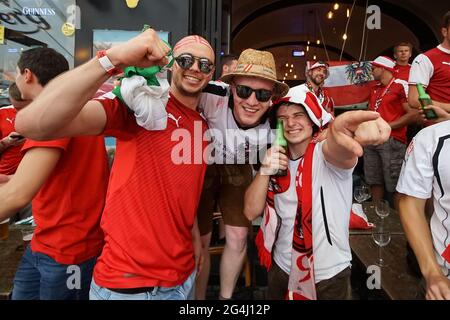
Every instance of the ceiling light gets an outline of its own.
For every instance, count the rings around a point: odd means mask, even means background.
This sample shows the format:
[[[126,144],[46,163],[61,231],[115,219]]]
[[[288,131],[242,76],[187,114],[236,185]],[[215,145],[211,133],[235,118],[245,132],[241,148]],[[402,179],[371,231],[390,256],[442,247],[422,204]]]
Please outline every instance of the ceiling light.
[[[347,40],[347,38],[348,38],[346,33],[344,33],[342,37],[344,39],[342,40]]]
[[[335,3],[333,7],[334,10],[338,10],[339,8],[339,4],[337,3]]]
[[[328,20],[329,19],[332,19],[333,17],[333,12],[331,11],[329,11],[327,15]]]

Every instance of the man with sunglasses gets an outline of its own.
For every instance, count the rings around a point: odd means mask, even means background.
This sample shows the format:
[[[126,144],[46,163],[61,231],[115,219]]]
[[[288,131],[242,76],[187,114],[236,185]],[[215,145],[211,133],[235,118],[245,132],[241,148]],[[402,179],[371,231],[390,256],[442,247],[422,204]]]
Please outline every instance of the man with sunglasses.
[[[317,97],[324,108],[326,110],[332,114],[334,113],[334,101],[323,88],[324,82],[328,78],[329,74],[329,67],[328,63],[322,61],[318,61],[311,64],[308,63],[306,73],[306,82],[300,86],[305,90],[305,92],[309,91],[314,93]]]
[[[198,36],[189,36],[179,40],[174,49],[174,55],[178,58],[172,69],[172,80],[166,110],[169,115],[166,129],[157,131],[149,131],[137,125],[135,117],[118,98],[107,95],[95,100],[90,100],[99,87],[112,75],[127,66],[147,67],[155,65],[164,66],[169,62],[167,58],[170,48],[160,39],[154,30],[149,29],[125,43],[102,52],[86,63],[62,75],[48,85],[26,111],[18,115],[16,125],[18,132],[35,139],[43,139],[82,135],[108,135],[117,137],[117,148],[101,224],[105,237],[105,245],[95,267],[90,294],[90,299],[130,299],[147,300],[192,298],[197,264],[201,245],[195,216],[207,163],[198,164],[194,161],[175,165],[171,152],[179,142],[171,140],[173,135],[181,131],[194,135],[194,131],[204,134],[207,125],[196,110],[202,90],[211,79],[214,68],[214,51],[206,40]],[[201,152],[207,146],[200,143]]]
[[[241,53],[235,70],[221,77],[219,82],[211,82],[205,89],[198,108],[208,123],[213,140],[212,164],[208,168],[198,211],[199,230],[202,236],[203,252],[205,259],[205,265],[197,283],[197,299],[205,299],[210,266],[208,249],[211,238],[213,214],[216,204],[220,207],[225,225],[225,235],[226,241],[220,268],[220,299],[230,299],[232,295],[246,255],[248,228],[252,226],[243,213],[243,198],[245,190],[252,180],[253,172],[251,164],[257,164],[264,154],[268,143],[270,143],[270,127],[267,117],[267,113],[271,104],[271,99],[280,97],[289,91],[287,85],[277,80],[274,57],[270,52],[247,49]],[[144,126],[153,120],[149,116],[151,109],[146,112],[137,114],[138,122]],[[193,66],[192,60],[185,64],[176,56],[176,62],[186,68]]]
[[[245,190],[252,180],[253,176],[253,170],[251,165],[257,164],[264,154],[267,145],[270,141],[270,126],[267,119],[267,113],[273,99],[281,96],[289,90],[287,85],[277,81],[274,58],[270,52],[247,49],[241,53],[235,70],[224,75],[219,79],[223,82],[211,83],[206,89],[200,103],[200,109],[205,117],[212,132],[214,145],[214,164],[209,166],[202,193],[198,214],[199,225],[204,251],[205,261],[208,262],[208,253],[212,230],[212,221],[215,202],[220,207],[225,227],[225,245],[220,264],[220,299],[231,299],[247,253],[247,236],[251,223],[243,214],[243,198]],[[208,263],[197,281],[197,298],[204,298],[209,274]]]

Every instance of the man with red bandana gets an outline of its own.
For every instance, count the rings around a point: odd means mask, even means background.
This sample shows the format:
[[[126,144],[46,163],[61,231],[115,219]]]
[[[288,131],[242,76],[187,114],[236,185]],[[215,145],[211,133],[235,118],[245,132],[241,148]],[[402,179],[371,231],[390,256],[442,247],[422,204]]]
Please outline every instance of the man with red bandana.
[[[181,142],[173,138],[186,133],[190,136],[203,135],[207,125],[197,111],[201,91],[211,79],[214,71],[214,52],[206,40],[198,36],[191,36],[181,39],[174,49],[176,62],[173,66],[169,100],[166,109],[168,115],[166,128],[158,131],[149,131],[137,125],[135,117],[117,97],[108,95],[94,100],[90,100],[99,87],[112,75],[127,66],[145,67],[167,65],[170,48],[159,38],[154,30],[149,29],[125,43],[100,52],[90,61],[64,74],[48,85],[41,94],[39,99],[17,116],[16,128],[22,133],[35,139],[53,138],[80,135],[109,135],[117,138],[117,148],[101,224],[105,237],[105,245],[95,267],[90,294],[90,299],[131,299],[148,300],[192,298],[196,267],[199,263],[200,239],[195,217],[202,186],[206,165],[202,160],[182,158],[181,162],[175,161],[173,152]],[[192,141],[186,143],[189,148],[199,147],[201,152],[207,143]]]

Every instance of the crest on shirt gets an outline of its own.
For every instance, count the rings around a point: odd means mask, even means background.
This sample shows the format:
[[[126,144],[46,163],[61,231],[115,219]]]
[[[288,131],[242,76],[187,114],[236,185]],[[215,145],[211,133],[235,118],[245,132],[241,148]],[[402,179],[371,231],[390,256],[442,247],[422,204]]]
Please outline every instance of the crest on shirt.
[[[410,143],[405,153],[405,161],[407,161],[414,148],[414,138]]]
[[[360,62],[357,62],[347,65],[345,70],[347,78],[350,82],[352,84],[359,85],[363,85],[372,80],[371,66],[370,62],[364,61]]]

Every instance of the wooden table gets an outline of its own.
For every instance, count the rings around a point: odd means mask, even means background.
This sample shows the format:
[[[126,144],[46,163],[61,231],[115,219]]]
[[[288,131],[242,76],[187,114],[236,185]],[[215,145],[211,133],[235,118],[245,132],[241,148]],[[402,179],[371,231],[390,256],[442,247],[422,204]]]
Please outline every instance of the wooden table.
[[[20,227],[10,226],[10,234],[8,239],[4,241],[0,240],[0,300],[10,299],[13,285],[13,281],[15,274],[24,252],[24,244]]]
[[[353,268],[359,276],[360,287],[367,291],[363,294],[368,297],[375,296],[391,300],[406,299],[410,300],[417,299],[423,299],[423,294],[421,280],[415,276],[407,265],[406,254],[406,240],[399,216],[395,210],[391,209],[391,213],[385,220],[385,224],[391,233],[391,241],[387,246],[382,248],[382,256],[388,266],[380,268],[381,274],[381,290],[371,289],[368,288],[366,282],[368,278],[373,273],[367,273],[367,268],[376,264],[378,257],[378,247],[372,238],[371,230],[350,230],[350,245],[352,250],[353,260]],[[369,222],[377,223],[378,219],[374,207],[369,203],[364,203],[363,206],[364,211],[368,218]]]

